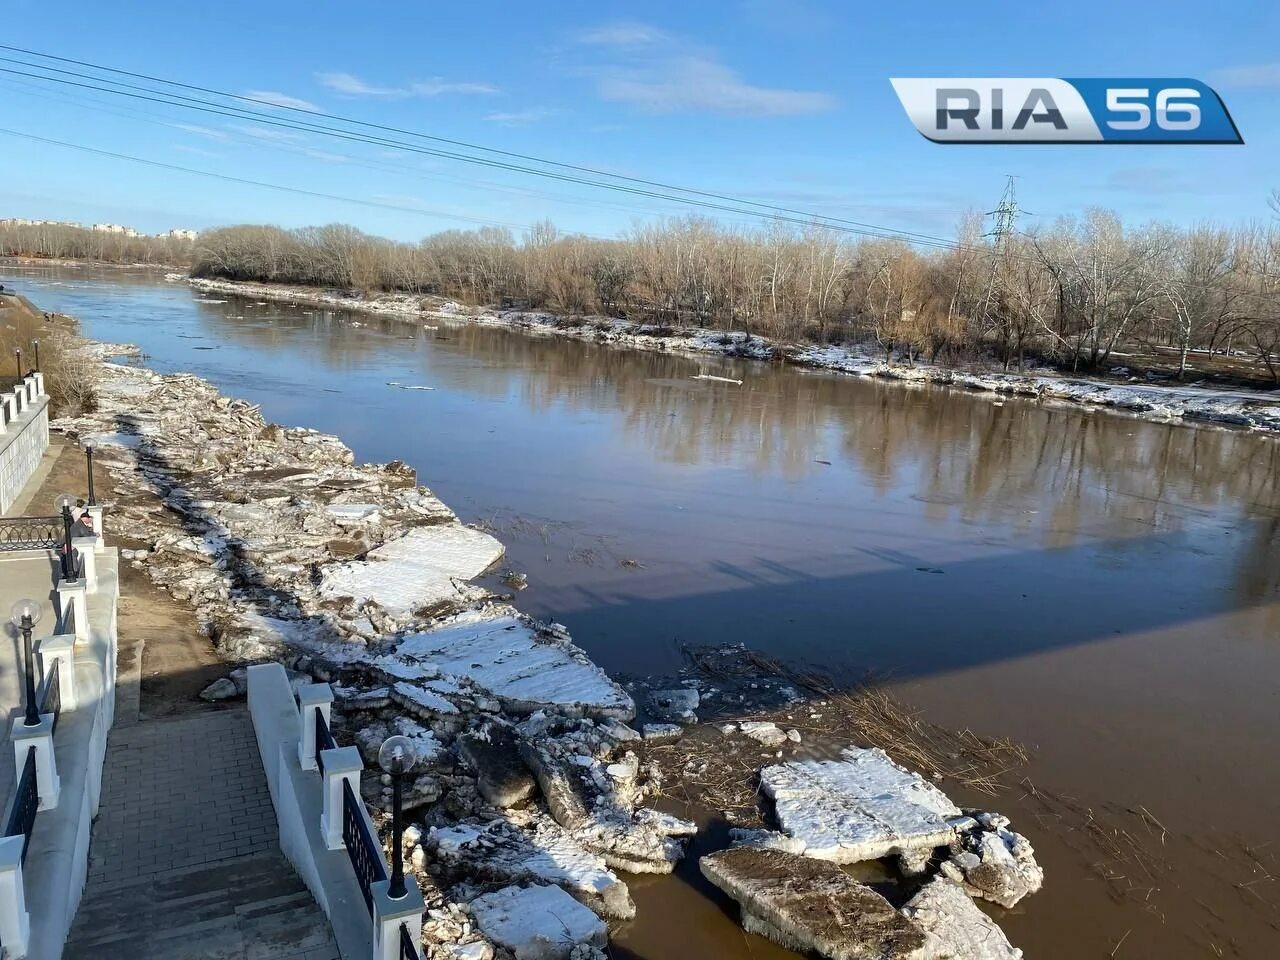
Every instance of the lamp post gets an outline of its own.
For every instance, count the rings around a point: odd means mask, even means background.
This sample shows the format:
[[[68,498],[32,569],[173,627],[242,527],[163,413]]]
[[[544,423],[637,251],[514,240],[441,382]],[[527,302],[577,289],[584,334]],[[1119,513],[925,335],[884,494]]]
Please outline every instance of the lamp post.
[[[15,348],[14,352],[16,372],[17,377],[20,379],[23,377],[21,359],[22,352],[20,348]]]
[[[402,813],[402,781],[405,773],[412,768],[416,760],[413,741],[403,735],[389,737],[381,746],[378,755],[379,766],[392,777],[393,797],[392,826],[393,830],[392,853],[392,873],[388,889],[388,897],[393,900],[403,899],[407,894],[403,869],[402,836],[403,832]]]
[[[39,620],[41,615],[40,605],[33,599],[21,599],[12,605],[10,619],[13,624],[22,634],[25,678],[25,712],[24,725],[29,727],[38,725],[40,721],[36,699],[36,687],[34,675],[34,658],[32,646],[32,629]]]
[[[67,493],[57,497],[56,504],[59,506],[64,528],[64,535],[62,548],[61,567],[63,579],[69,581],[76,579],[73,575],[72,564],[72,528],[73,522],[71,510],[77,501]]]
[[[37,339],[33,339],[32,344],[34,352],[34,371],[39,373],[40,369],[39,348],[40,341]]]
[[[94,451],[93,445],[87,445],[85,451],[87,465],[88,505],[92,506],[96,506],[96,499],[94,489],[93,461]]]

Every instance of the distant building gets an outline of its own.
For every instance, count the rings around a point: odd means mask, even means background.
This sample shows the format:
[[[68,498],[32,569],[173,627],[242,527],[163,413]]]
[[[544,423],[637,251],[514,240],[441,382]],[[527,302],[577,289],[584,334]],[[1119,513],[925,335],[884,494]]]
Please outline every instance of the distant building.
[[[165,232],[157,234],[156,237],[162,239],[173,239],[193,241],[197,239],[198,234],[196,230],[175,228]]]

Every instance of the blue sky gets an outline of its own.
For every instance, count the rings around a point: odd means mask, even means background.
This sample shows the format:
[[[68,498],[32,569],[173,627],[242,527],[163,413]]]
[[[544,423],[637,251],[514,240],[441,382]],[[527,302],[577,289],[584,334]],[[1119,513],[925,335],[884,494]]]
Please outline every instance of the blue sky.
[[[1269,191],[1279,186],[1280,6],[1258,2],[1226,4],[1079,2],[1072,4],[864,4],[774,1],[498,4],[258,2],[119,4],[10,0],[5,43],[223,90],[297,100],[325,111],[504,149],[925,233],[950,235],[962,210],[995,206],[1006,174],[1017,174],[1028,225],[1094,205],[1116,208],[1128,221],[1266,220]],[[604,236],[686,208],[429,157],[64,88],[0,73],[1,128],[163,162],[403,208],[394,210],[301,196],[138,165],[0,134],[0,215],[122,222],[147,230],[271,221],[291,226],[341,221],[402,240],[483,220],[521,226],[548,216],[563,228]],[[911,127],[888,82],[891,76],[1193,76],[1218,88],[1246,140],[1246,146],[943,146],[927,142]]]

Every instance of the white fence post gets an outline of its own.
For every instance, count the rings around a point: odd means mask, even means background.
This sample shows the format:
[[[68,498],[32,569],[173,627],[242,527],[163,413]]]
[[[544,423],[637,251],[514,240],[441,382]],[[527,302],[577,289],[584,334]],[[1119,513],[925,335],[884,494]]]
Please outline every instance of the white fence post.
[[[42,679],[47,679],[54,667],[54,663],[58,663],[58,676],[60,704],[63,709],[73,709],[76,705],[76,698],[74,676],[74,652],[75,636],[71,634],[59,634],[42,639],[37,647],[40,658]]]
[[[24,379],[22,386],[25,391],[26,400],[28,406],[33,405],[38,395],[37,384],[34,375],[28,374]]]
[[[331,686],[327,683],[303,685],[298,692],[299,707],[301,712],[301,727],[298,748],[299,764],[303,770],[317,770],[316,753],[316,710],[319,709],[326,725],[330,724],[333,695]]]
[[[38,370],[31,375],[34,381],[37,396],[45,396],[45,389],[43,373]]]
[[[22,856],[25,838],[21,835],[0,838],[0,943],[7,956],[18,958],[27,955],[30,926],[29,914],[26,908],[22,869]]]
[[[90,517],[93,528],[96,541],[95,552],[101,552],[105,549],[104,512],[104,507],[100,505],[90,505],[85,508]]]
[[[97,541],[96,536],[78,536],[72,538],[72,545],[79,557],[82,566],[81,575],[88,589],[96,589],[97,582],[96,575],[96,563]]]
[[[73,581],[59,580],[56,589],[58,594],[61,622],[65,624],[68,608],[74,609],[76,641],[89,639],[89,626],[87,606],[87,587],[85,581],[82,579]]]
[[[421,944],[422,916],[426,905],[416,879],[411,875],[406,877],[406,896],[393,900],[388,894],[390,880],[376,881],[370,885],[374,924],[373,935],[373,960],[401,960],[399,926],[407,921],[409,933],[419,957],[423,957]]]
[[[30,748],[34,747],[37,788],[39,796],[39,812],[57,808],[60,790],[60,780],[57,772],[53,744],[53,714],[40,715],[40,723],[26,727],[23,716],[15,717],[11,730],[15,759],[15,784],[20,780]]]
[[[326,847],[331,850],[341,849],[343,845],[343,784],[349,782],[356,797],[360,799],[360,784],[359,779],[363,764],[359,751],[354,745],[321,751],[320,758],[324,772],[324,792],[320,826]]]

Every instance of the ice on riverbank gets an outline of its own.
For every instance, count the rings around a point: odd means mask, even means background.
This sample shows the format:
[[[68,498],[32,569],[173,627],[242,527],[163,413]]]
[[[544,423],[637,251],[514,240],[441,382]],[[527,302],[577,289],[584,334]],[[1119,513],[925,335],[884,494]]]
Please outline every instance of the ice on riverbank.
[[[913,920],[942,944],[941,957],[959,960],[1021,960],[1024,952],[1012,946],[999,926],[978,908],[960,887],[944,877],[934,877],[903,908],[904,915]]]
[[[477,925],[485,936],[510,952],[516,960],[568,960],[581,955],[574,950],[583,944],[601,951],[607,944],[608,932],[605,923],[556,885],[523,887],[511,886],[480,897],[472,902],[471,909]]]
[[[496,697],[507,711],[527,714],[543,708],[575,716],[611,716],[630,720],[635,711],[633,700],[564,635],[542,629],[507,605],[499,604],[461,612],[430,630],[405,636],[397,642],[394,651],[375,661],[375,665],[404,678],[414,671],[421,675],[462,677]]]
[[[456,523],[416,528],[370,551],[365,559],[333,565],[322,570],[320,594],[327,598],[349,597],[360,603],[370,599],[394,615],[445,602],[459,602],[476,596],[464,582],[481,574],[500,559],[504,552],[503,544],[487,534]]]
[[[767,767],[760,774],[761,788],[774,801],[777,818],[784,832],[804,845],[805,856],[841,863],[853,863],[947,845],[956,834],[951,820],[963,814],[942,792],[921,777],[893,763],[882,750],[849,747],[840,761],[795,761]]]

